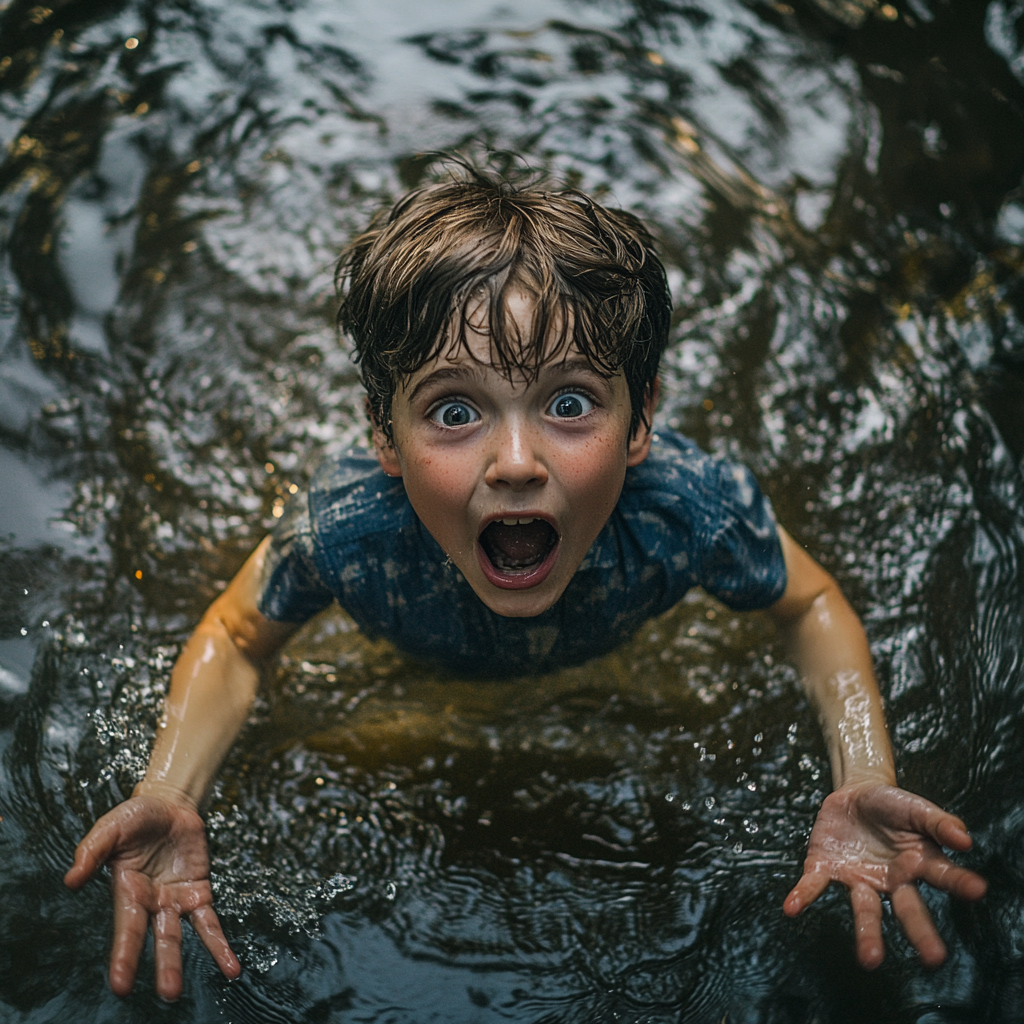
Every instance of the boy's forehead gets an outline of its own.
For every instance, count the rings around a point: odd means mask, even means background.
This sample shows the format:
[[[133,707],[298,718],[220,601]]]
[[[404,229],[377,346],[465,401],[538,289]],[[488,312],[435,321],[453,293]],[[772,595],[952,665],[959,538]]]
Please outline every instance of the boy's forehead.
[[[546,325],[542,359],[534,339],[535,323],[539,312],[537,298],[526,288],[510,288],[501,298],[504,314],[503,346],[495,345],[490,325],[491,296],[483,288],[470,298],[459,315],[453,316],[448,326],[448,339],[438,352],[410,374],[403,383],[405,390],[441,370],[454,370],[469,373],[495,372],[510,380],[530,384],[541,372],[551,369],[578,369],[585,366],[598,371],[576,346],[573,339],[571,307],[564,313],[557,308]]]

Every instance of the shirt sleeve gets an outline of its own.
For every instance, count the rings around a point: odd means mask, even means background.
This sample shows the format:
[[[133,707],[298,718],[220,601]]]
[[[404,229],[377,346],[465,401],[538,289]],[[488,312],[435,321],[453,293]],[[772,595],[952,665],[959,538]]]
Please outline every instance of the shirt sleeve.
[[[309,509],[308,495],[304,493],[296,496],[287,505],[285,513],[272,532],[270,548],[264,560],[258,603],[259,613],[274,621],[301,623],[306,621],[331,603],[335,596],[320,577],[313,555],[314,545]]]
[[[768,607],[781,597],[786,588],[787,574],[772,507],[750,470],[739,464],[709,459],[709,471],[705,478],[710,497],[703,526],[697,569],[698,581],[703,588],[734,610],[749,610]]]

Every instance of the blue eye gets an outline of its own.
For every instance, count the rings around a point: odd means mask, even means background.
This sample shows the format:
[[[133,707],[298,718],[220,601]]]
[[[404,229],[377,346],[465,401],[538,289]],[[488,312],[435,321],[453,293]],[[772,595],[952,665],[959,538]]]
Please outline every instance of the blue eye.
[[[442,424],[447,427],[456,427],[468,424],[480,418],[475,410],[465,403],[460,401],[450,401],[439,406],[431,413],[430,418],[435,422]]]
[[[582,416],[594,409],[594,402],[584,394],[578,392],[562,393],[556,397],[549,408],[549,414],[559,418],[576,418]]]

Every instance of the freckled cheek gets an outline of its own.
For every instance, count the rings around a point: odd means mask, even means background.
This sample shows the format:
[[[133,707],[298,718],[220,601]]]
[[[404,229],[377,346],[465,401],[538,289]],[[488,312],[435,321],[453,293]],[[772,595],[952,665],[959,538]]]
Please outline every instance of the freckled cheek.
[[[448,516],[455,510],[464,508],[472,490],[471,483],[473,476],[464,459],[453,456],[419,453],[412,453],[405,470],[406,485],[412,499],[426,511],[439,512]]]
[[[589,497],[593,499],[616,500],[612,495],[616,494],[623,480],[625,469],[625,453],[607,443],[586,442],[577,449],[564,452],[558,459],[559,474],[566,487],[581,497]]]

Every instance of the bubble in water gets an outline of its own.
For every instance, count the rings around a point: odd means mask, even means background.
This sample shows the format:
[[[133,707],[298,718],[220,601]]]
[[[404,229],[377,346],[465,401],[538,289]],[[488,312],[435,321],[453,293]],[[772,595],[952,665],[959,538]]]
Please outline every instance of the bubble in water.
[[[389,881],[385,887],[384,894],[386,899],[393,900],[397,897],[397,884],[393,881]]]
[[[710,810],[715,806],[715,798],[712,796],[708,796],[704,802],[707,809]]]
[[[331,899],[341,893],[351,891],[355,886],[357,878],[338,873],[321,885],[319,895],[327,899]]]
[[[279,952],[275,949],[257,941],[247,939],[243,941],[244,959],[245,965],[261,974],[265,974],[279,962]]]

